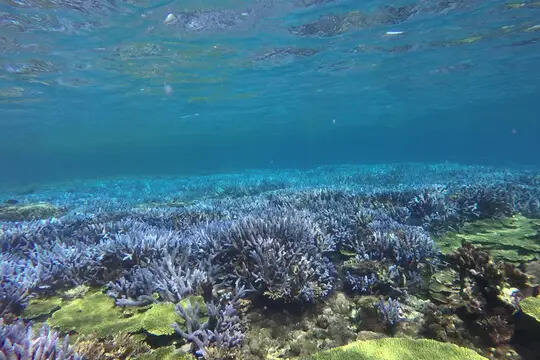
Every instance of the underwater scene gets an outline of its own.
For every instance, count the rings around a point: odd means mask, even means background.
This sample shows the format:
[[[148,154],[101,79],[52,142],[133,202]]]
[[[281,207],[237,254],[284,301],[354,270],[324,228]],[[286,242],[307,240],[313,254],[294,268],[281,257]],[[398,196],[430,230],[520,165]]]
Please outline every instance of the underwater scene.
[[[539,360],[540,343],[540,1],[527,0],[0,0],[0,360],[484,360]]]

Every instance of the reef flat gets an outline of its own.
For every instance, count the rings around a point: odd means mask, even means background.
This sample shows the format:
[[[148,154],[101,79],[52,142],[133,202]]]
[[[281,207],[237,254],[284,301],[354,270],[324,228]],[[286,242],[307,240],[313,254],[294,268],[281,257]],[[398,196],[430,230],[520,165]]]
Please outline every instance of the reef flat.
[[[500,168],[446,164],[347,165],[322,167],[308,170],[265,170],[191,177],[130,177],[20,186],[0,191],[0,315],[0,358],[35,359],[275,359],[279,358],[312,359],[534,359],[540,341],[531,336],[538,328],[538,272],[540,256],[540,171],[530,168]]]

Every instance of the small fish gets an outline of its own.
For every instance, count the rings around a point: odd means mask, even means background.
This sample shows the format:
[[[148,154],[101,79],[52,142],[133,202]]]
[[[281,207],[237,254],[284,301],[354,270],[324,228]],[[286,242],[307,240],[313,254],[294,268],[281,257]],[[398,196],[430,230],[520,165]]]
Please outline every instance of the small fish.
[[[166,95],[170,96],[172,94],[173,90],[173,89],[170,85],[166,84],[164,86],[164,91]]]
[[[13,205],[17,204],[20,201],[13,199],[9,199],[5,201],[6,204]]]
[[[401,35],[405,33],[402,31],[388,31],[384,34],[390,36],[397,35]]]
[[[172,24],[176,22],[177,20],[176,16],[172,13],[169,13],[164,21],[164,23],[168,25],[168,24]]]

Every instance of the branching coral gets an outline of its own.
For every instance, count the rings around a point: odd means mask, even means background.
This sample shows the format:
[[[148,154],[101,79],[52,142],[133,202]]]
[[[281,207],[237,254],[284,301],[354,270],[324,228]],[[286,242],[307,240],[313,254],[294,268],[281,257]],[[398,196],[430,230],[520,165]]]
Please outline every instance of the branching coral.
[[[216,224],[199,232],[197,241],[202,245],[202,251],[209,256],[218,267],[218,275],[224,282],[232,284],[238,280],[248,285],[269,299],[288,302],[293,301],[312,302],[327,295],[331,291],[334,281],[334,267],[318,246],[318,234],[309,219],[290,213],[277,213],[258,218],[248,217],[226,224]]]
[[[0,254],[0,315],[3,316],[9,313],[15,314],[20,312],[27,303],[30,291],[37,286],[39,269],[35,267],[32,263],[16,259],[8,255]]]
[[[0,359],[33,360],[82,360],[82,357],[73,351],[68,342],[68,338],[61,340],[55,332],[51,331],[47,325],[44,325],[37,336],[34,335],[31,324],[26,325],[21,321],[11,325],[5,325],[0,318]]]
[[[175,331],[185,339],[193,344],[195,353],[201,355],[205,355],[209,348],[226,349],[232,349],[240,345],[244,338],[244,332],[236,308],[238,305],[238,300],[247,293],[243,287],[239,287],[237,282],[234,293],[230,293],[225,295],[220,298],[216,306],[214,301],[204,304],[208,314],[208,321],[203,321],[201,317],[201,308],[197,302],[188,302],[176,305],[176,312],[185,320],[186,332],[178,324],[174,324]]]
[[[381,320],[388,328],[392,328],[398,323],[404,320],[403,312],[400,302],[391,298],[390,298],[387,300],[379,300],[376,304],[377,309],[379,316]]]
[[[417,195],[409,202],[408,207],[411,212],[411,217],[417,221],[419,225],[422,225],[429,229],[436,229],[444,226],[448,226],[453,223],[457,222],[458,214],[457,204],[449,198],[447,189],[441,186],[425,189]]]
[[[367,224],[364,236],[346,244],[345,250],[352,251],[354,257],[346,262],[344,269],[345,273],[345,282],[351,290],[363,293],[369,293],[376,289],[383,290],[386,286],[395,289],[408,286],[420,281],[420,272],[434,265],[437,260],[437,249],[433,241],[427,233],[418,227],[400,224],[382,214],[375,217]]]

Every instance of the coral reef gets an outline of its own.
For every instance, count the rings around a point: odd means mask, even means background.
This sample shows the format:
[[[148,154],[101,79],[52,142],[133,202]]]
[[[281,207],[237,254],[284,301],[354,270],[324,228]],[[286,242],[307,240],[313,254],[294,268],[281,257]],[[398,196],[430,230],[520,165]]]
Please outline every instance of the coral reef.
[[[95,183],[82,181],[69,190],[53,187],[17,195],[0,193],[4,199],[20,199],[20,203],[9,201],[2,208],[49,202],[63,212],[42,220],[0,221],[0,311],[5,323],[22,324],[20,319],[43,321],[56,330],[76,336],[82,356],[98,358],[167,358],[243,359],[256,360],[272,357],[303,357],[359,339],[378,339],[388,334],[410,338],[427,337],[468,347],[499,360],[516,349],[525,360],[532,342],[520,343],[516,337],[524,331],[527,305],[538,293],[538,287],[523,269],[534,275],[538,249],[539,186],[535,173],[527,170],[504,171],[483,167],[462,167],[450,164],[425,166],[411,165],[323,167],[305,172],[282,171],[166,179],[120,179]]]
[[[230,284],[238,281],[247,285],[257,293],[275,301],[292,302],[296,301],[313,302],[328,295],[333,287],[335,272],[332,264],[318,245],[318,235],[313,224],[299,214],[273,213],[259,218],[248,217],[239,221],[208,227],[197,234],[197,240],[206,255],[210,257],[218,266],[217,277]]]

